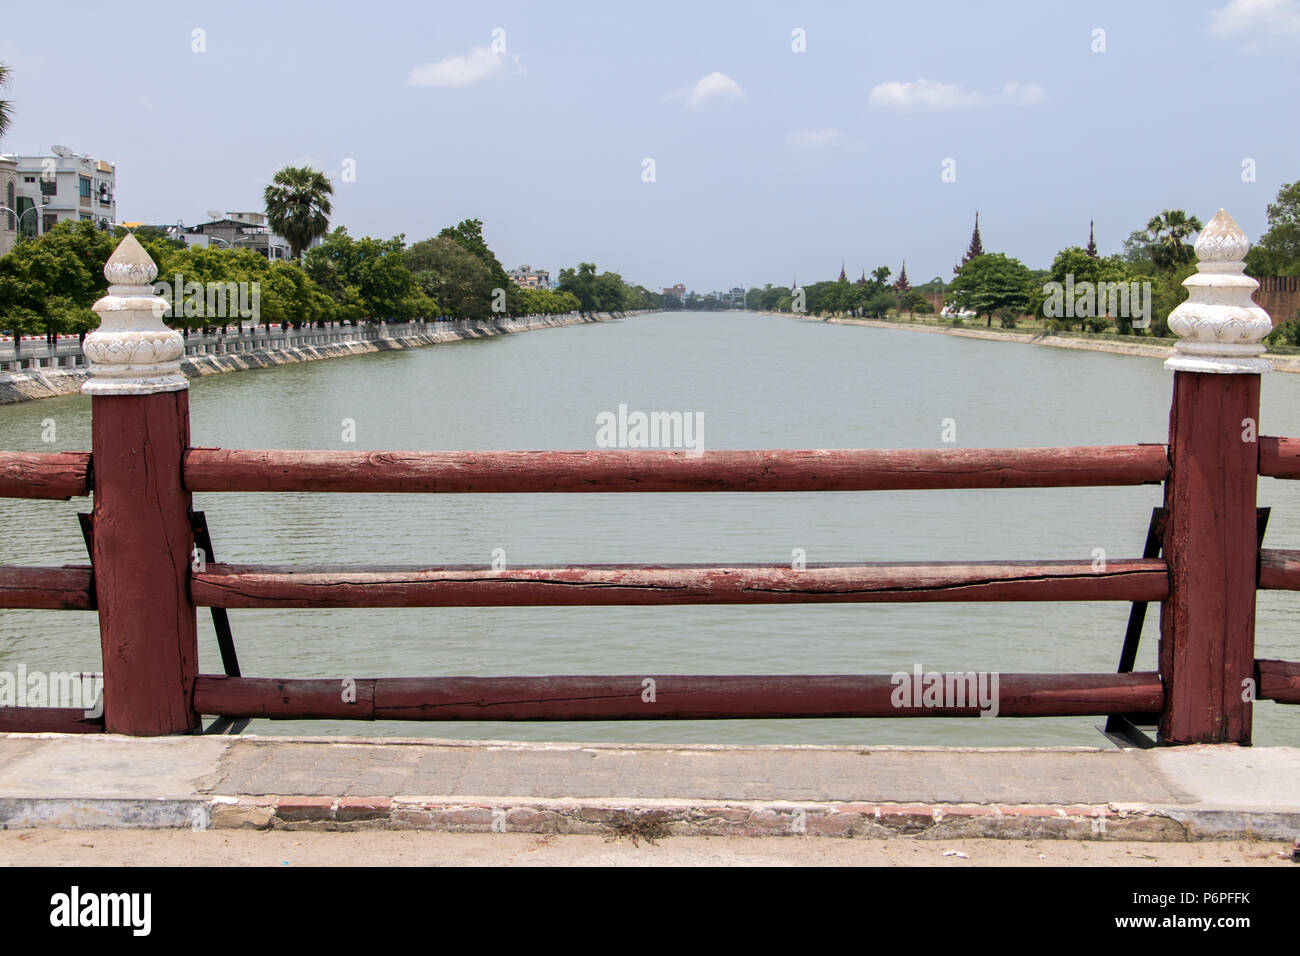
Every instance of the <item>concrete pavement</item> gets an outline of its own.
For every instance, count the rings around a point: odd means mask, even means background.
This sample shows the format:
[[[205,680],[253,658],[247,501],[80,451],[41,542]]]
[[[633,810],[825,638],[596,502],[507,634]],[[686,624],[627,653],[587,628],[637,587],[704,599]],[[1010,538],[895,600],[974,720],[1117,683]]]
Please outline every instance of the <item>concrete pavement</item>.
[[[1189,747],[1147,750],[773,746],[763,747],[533,743],[408,739],[208,737],[133,739],[107,735],[11,735],[0,735],[0,828],[371,829],[594,834],[619,836],[814,835],[867,838],[909,835],[924,839],[991,838],[1133,841],[1258,840],[1293,841],[1300,836],[1300,748]]]

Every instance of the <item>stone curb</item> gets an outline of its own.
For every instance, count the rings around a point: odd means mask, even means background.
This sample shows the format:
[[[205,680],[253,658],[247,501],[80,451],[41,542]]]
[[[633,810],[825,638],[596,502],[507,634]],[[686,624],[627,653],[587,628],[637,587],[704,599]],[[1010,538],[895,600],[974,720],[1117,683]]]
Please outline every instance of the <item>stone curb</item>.
[[[815,836],[868,839],[908,836],[920,839],[1056,839],[1152,842],[1191,842],[1232,840],[1291,841],[1300,830],[1300,812],[1247,810],[1189,806],[827,803],[791,801],[725,801],[439,797],[334,797],[283,796],[140,799],[0,798],[0,829],[35,828],[87,829],[424,830],[448,832],[520,832],[542,834],[588,834],[648,838],[672,836]]]

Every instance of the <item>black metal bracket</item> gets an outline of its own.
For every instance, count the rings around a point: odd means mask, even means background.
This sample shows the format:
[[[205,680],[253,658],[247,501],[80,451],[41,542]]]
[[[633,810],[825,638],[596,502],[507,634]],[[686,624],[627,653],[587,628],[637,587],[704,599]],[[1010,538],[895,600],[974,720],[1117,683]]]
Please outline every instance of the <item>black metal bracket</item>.
[[[1156,746],[1156,742],[1134,719],[1138,715],[1110,715],[1104,725],[1097,728],[1119,746],[1149,749]],[[1149,602],[1142,601],[1132,603],[1117,671],[1119,673],[1132,673],[1135,663]],[[1161,552],[1167,515],[1167,509],[1157,506],[1152,511],[1142,557],[1148,559],[1159,557]]]
[[[91,575],[89,591],[90,610],[97,610],[97,590],[95,585],[93,512],[79,512],[77,516],[90,563],[91,569]]]
[[[1157,740],[1149,735],[1157,729],[1153,726],[1137,724],[1136,719],[1141,715],[1111,715],[1104,726],[1098,725],[1098,730],[1118,745],[1146,749],[1157,747]],[[1133,602],[1118,667],[1118,673],[1131,673],[1134,667],[1149,602]],[[1153,508],[1143,554],[1144,558],[1160,557],[1167,516],[1166,508]],[[1257,549],[1261,549],[1271,511],[1269,507],[1257,508]]]
[[[237,677],[241,675],[227,609],[212,607],[210,611],[225,675]],[[215,562],[214,550],[204,511],[190,511],[190,518],[195,547],[202,557],[204,563]],[[251,719],[218,716],[203,733],[207,735],[222,734],[239,735],[247,726]]]

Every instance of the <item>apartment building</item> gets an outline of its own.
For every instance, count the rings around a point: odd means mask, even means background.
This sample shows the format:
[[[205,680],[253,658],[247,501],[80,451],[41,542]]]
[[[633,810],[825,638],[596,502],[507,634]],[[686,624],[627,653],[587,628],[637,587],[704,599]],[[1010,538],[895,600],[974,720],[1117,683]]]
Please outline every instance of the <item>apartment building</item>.
[[[508,279],[520,287],[535,289],[551,289],[549,271],[540,269],[535,270],[530,266],[526,264],[518,268],[507,272]]]
[[[271,260],[290,260],[291,247],[287,239],[273,232],[268,225],[265,213],[257,212],[226,212],[223,217],[183,229],[180,236],[188,244],[253,250]],[[311,245],[320,244],[318,238]]]
[[[23,155],[2,157],[16,165],[15,204],[0,203],[15,210],[17,231],[24,235],[33,236],[44,234],[61,221],[90,221],[107,231],[117,223],[115,168],[114,164],[61,147],[53,147],[53,155]],[[0,182],[0,188],[7,200],[9,190]]]

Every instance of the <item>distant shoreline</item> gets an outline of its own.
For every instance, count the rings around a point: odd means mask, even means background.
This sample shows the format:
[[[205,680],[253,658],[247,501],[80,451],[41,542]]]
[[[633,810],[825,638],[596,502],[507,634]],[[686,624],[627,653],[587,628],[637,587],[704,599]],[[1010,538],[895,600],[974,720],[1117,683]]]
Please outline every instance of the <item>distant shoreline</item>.
[[[942,334],[993,341],[1102,352],[1134,356],[1165,359],[1173,354],[1174,349],[1170,346],[1079,338],[1063,334],[1044,335],[1039,333],[982,330],[975,328],[928,325],[882,320],[837,317],[819,318],[804,316],[804,320],[840,324],[862,325],[889,329]],[[1300,356],[1265,354],[1274,370],[1282,372],[1300,373]],[[768,313],[776,315],[788,316],[792,313]]]

